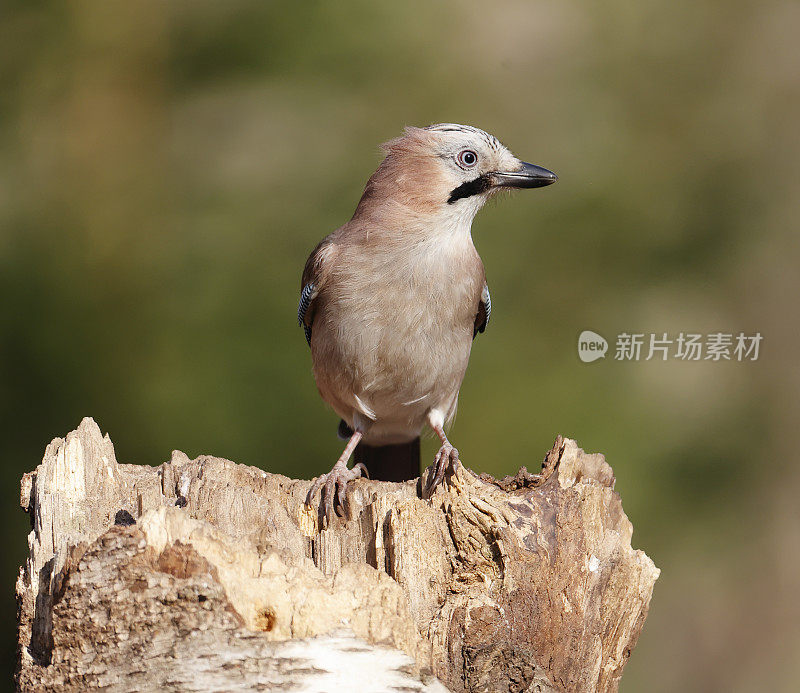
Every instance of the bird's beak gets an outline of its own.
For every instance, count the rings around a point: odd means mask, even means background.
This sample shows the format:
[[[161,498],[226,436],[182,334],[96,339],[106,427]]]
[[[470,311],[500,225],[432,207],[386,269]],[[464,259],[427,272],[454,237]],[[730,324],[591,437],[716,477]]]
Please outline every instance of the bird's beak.
[[[558,180],[557,175],[549,170],[540,166],[524,162],[521,162],[522,166],[521,170],[510,172],[495,172],[488,175],[493,186],[498,187],[527,188],[535,188],[550,185]]]

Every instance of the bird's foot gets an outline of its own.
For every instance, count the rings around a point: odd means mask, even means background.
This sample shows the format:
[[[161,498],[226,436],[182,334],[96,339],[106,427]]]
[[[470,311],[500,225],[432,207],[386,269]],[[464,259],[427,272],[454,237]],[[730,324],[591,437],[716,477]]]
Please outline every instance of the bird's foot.
[[[322,491],[320,499],[321,525],[324,529],[332,524],[335,515],[343,514],[346,502],[346,491],[348,482],[362,477],[369,478],[366,467],[359,462],[351,469],[347,468],[346,463],[339,461],[334,466],[329,473],[322,475],[314,480],[308,492],[305,502],[306,507],[312,507],[312,498],[321,487]]]
[[[458,450],[446,441],[441,447],[437,453],[428,475],[427,482],[423,491],[423,498],[430,498],[438,485],[442,482],[449,468],[455,471],[460,463]]]

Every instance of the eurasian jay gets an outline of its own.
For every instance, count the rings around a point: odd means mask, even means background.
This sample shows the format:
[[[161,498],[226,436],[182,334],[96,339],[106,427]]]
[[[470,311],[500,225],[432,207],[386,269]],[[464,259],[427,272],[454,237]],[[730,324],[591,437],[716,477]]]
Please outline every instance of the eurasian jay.
[[[491,195],[502,189],[543,187],[558,180],[548,169],[520,161],[492,135],[473,127],[455,124],[438,124],[423,128],[407,127],[404,135],[383,145],[386,156],[369,181],[351,220],[322,240],[308,258],[303,272],[298,317],[311,349],[314,375],[320,394],[342,419],[339,433],[349,441],[330,472],[316,479],[308,493],[306,506],[321,486],[325,521],[332,522],[335,502],[344,509],[347,483],[369,472],[375,478],[397,481],[419,476],[419,436],[426,423],[442,441],[422,496],[429,497],[449,469],[459,463],[459,454],[449,441],[443,428],[452,420],[474,337],[485,330],[491,314],[491,302],[482,262],[470,237],[472,220]],[[356,450],[356,464],[349,470],[346,463]]]

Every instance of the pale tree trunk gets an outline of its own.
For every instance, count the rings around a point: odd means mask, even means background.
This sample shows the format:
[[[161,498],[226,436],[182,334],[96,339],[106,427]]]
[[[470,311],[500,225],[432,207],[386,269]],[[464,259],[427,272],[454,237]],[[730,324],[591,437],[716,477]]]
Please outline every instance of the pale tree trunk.
[[[49,444],[40,467],[22,478],[22,507],[31,514],[30,555],[18,578],[19,652],[17,683],[19,690],[200,691],[236,690],[371,691],[614,691],[644,623],[658,570],[644,552],[631,549],[632,527],[622,509],[612,471],[601,455],[583,453],[572,440],[558,438],[539,475],[521,473],[498,482],[461,468],[427,501],[419,498],[418,483],[354,482],[348,496],[348,517],[321,531],[318,515],[302,504],[310,484],[206,455],[191,461],[180,451],[159,467],[117,464],[111,441],[87,418],[76,431]]]

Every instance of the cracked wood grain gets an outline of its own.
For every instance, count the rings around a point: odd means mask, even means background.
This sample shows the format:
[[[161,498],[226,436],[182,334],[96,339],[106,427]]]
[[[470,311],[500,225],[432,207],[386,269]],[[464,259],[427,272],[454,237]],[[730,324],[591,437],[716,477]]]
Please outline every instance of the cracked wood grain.
[[[500,481],[459,468],[428,502],[420,499],[418,483],[355,481],[348,497],[349,516],[323,531],[317,514],[302,505],[310,484],[206,455],[193,460],[177,451],[160,467],[117,464],[112,442],[87,418],[77,430],[49,444],[41,464],[21,481],[21,505],[31,516],[30,555],[16,582],[19,607],[17,689],[83,690],[100,687],[113,691],[309,690],[510,691],[615,691],[644,623],[658,570],[644,553],[631,548],[632,527],[622,509],[611,469],[601,455],[586,454],[571,440],[558,438],[539,475],[522,470]]]

